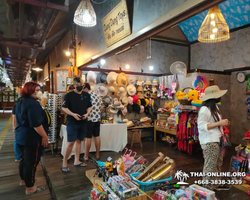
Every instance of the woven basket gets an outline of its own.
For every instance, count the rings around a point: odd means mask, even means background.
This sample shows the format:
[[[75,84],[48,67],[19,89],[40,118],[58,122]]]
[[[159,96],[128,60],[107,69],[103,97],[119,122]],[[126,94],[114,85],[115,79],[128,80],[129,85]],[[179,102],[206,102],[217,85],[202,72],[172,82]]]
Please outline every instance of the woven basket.
[[[178,100],[181,105],[191,105],[191,101],[185,100]],[[192,90],[194,89],[190,87],[186,87],[182,89],[179,91],[186,93],[184,91],[188,89]]]

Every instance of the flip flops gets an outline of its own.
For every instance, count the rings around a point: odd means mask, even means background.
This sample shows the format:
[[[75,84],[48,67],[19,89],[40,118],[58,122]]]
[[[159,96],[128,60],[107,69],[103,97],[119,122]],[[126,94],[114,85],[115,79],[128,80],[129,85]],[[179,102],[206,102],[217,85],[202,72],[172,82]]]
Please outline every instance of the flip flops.
[[[46,188],[42,186],[37,186],[37,187],[36,191],[28,193],[26,191],[26,195],[38,193],[42,192],[46,190]]]
[[[70,172],[69,167],[68,169],[68,165],[67,167],[62,167],[61,170],[62,172],[66,173]]]
[[[88,166],[84,163],[81,163],[77,165],[73,165],[76,167],[86,167]]]

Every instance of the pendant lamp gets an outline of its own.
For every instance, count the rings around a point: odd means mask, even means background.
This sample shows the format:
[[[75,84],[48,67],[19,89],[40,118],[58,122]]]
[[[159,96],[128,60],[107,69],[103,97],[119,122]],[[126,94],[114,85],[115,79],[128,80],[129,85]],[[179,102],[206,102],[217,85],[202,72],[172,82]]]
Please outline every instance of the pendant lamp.
[[[230,38],[230,34],[228,25],[223,16],[218,6],[213,6],[215,7],[210,8],[208,13],[199,30],[198,40],[199,42],[208,43],[213,43],[225,41],[229,39]]]
[[[96,14],[92,5],[90,1],[91,0],[82,0],[76,10],[74,16],[74,23],[80,26],[85,27],[92,27],[96,25]]]

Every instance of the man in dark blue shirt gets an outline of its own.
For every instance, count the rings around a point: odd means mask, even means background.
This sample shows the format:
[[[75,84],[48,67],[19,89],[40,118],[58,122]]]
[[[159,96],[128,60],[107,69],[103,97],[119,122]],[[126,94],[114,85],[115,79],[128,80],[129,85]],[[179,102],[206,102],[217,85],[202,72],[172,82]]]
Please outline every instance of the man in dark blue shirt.
[[[75,87],[75,89],[71,92],[67,93],[64,99],[64,101],[62,105],[62,109],[67,115],[67,137],[68,141],[66,149],[66,152],[63,159],[62,168],[61,170],[64,172],[68,172],[70,171],[67,165],[67,161],[72,151],[72,149],[75,143],[75,153],[74,166],[77,167],[86,167],[86,164],[80,162],[81,143],[84,138],[84,135],[86,120],[92,109],[91,99],[89,94],[86,92],[81,91],[83,90],[82,82],[80,78],[74,78],[73,82]]]

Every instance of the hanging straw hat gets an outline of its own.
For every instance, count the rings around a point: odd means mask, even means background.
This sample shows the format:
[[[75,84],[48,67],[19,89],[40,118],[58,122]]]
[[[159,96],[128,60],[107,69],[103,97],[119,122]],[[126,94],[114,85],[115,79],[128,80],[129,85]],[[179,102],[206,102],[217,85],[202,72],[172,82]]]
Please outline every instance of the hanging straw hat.
[[[159,83],[157,79],[153,79],[152,84],[152,86],[157,86]]]
[[[87,82],[90,83],[96,83],[96,80],[97,76],[95,72],[91,71],[90,70],[87,74]]]
[[[132,95],[136,94],[136,89],[134,85],[130,84],[127,86],[127,91],[129,95],[134,96]]]
[[[132,75],[128,76],[128,84],[130,84],[135,85],[136,83],[136,77]]]
[[[122,98],[121,101],[124,106],[127,106],[129,101],[128,100],[128,96],[127,98],[126,96]]]
[[[121,98],[125,96],[126,96],[127,92],[127,91],[126,87],[122,85],[118,85],[118,94],[120,97]]]
[[[216,85],[212,85],[214,86],[210,86],[205,89],[205,94],[201,99],[202,101],[206,101],[210,99],[217,99],[221,97],[226,94],[227,90],[220,90],[218,86]]]
[[[151,85],[152,84],[150,78],[146,78],[145,85]]]
[[[127,86],[128,84],[128,78],[125,73],[120,73],[117,77],[117,84]]]
[[[113,101],[112,97],[111,97],[107,95],[103,97],[102,100],[102,101],[105,106],[109,105],[113,103]]]
[[[110,72],[108,75],[106,80],[108,84],[111,83],[117,84],[116,83],[116,82],[118,74],[114,72]]]
[[[105,83],[107,78],[107,74],[103,72],[99,72],[97,75],[96,82],[99,83]]]
[[[137,81],[137,85],[138,85],[142,86],[144,82],[142,78],[140,76]]]
[[[109,83],[107,86],[108,90],[108,95],[112,96],[113,98],[115,94],[116,96],[118,93],[118,89],[117,85],[113,83]]]
[[[107,95],[108,91],[108,89],[105,84],[101,83],[100,83],[96,85],[95,90],[96,94],[100,95],[98,96],[103,96]]]

